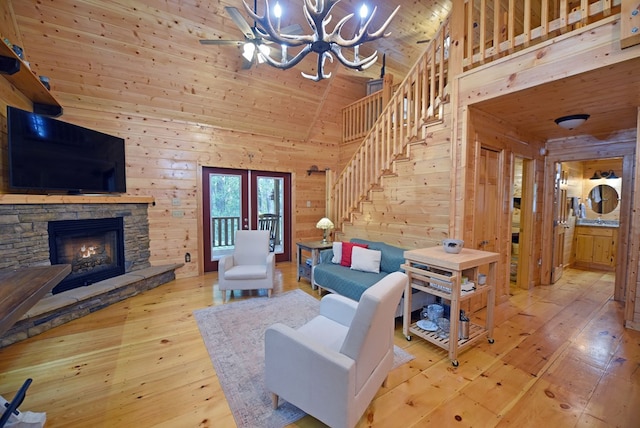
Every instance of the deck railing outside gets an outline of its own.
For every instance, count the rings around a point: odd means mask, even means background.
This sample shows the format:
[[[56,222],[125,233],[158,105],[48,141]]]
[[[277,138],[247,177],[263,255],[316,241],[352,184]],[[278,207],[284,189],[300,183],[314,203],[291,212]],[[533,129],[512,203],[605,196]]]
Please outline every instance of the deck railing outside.
[[[235,240],[235,232],[240,229],[240,217],[211,217],[211,230],[212,248],[230,247],[234,246]]]

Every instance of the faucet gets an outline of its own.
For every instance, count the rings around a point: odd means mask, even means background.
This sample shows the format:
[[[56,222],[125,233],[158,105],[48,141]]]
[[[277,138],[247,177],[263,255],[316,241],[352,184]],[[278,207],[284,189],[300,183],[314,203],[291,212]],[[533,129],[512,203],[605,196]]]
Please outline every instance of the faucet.
[[[600,216],[598,216],[596,220],[597,225],[598,224],[602,224],[603,222]]]

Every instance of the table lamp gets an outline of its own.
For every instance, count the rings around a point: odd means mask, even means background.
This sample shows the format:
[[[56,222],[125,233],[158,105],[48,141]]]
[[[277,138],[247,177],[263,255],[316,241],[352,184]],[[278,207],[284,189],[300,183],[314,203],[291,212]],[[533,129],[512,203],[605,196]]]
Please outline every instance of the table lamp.
[[[316,228],[323,229],[323,238],[322,243],[324,244],[328,243],[327,236],[328,232],[326,232],[330,229],[334,228],[334,225],[330,219],[326,217],[324,217],[320,219],[316,225]]]

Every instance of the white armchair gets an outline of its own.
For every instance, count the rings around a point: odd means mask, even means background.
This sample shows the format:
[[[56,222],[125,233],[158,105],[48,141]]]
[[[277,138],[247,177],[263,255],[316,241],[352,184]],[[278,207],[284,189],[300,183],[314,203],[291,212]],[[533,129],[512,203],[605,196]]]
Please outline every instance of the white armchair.
[[[226,256],[220,260],[218,268],[218,283],[224,303],[226,300],[226,290],[242,290],[267,289],[270,298],[274,286],[275,264],[275,255],[270,250],[270,235],[268,230],[237,230],[235,238],[234,254]]]
[[[321,299],[319,315],[297,330],[279,323],[271,326],[265,331],[265,380],[267,390],[271,392],[273,407],[277,408],[280,397],[333,428],[352,427],[358,422],[378,390],[385,382],[394,360],[394,320],[395,312],[407,281],[407,276],[399,271],[388,275],[365,291],[358,302],[336,294],[329,294]]]

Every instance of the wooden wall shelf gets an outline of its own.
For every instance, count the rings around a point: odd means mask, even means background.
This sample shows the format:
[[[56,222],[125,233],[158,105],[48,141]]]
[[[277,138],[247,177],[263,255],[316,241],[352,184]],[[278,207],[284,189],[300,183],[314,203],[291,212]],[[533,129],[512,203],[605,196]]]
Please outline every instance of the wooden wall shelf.
[[[20,64],[20,70],[13,74],[0,74],[3,77],[34,103],[34,108],[36,112],[53,116],[58,116],[62,114],[62,106],[35,74],[17,55],[6,43],[0,40],[0,56],[18,60]],[[40,109],[37,108],[40,104]]]
[[[313,173],[322,173],[322,174],[326,173],[326,170],[313,169],[309,169],[306,171],[308,176],[309,176]]]

